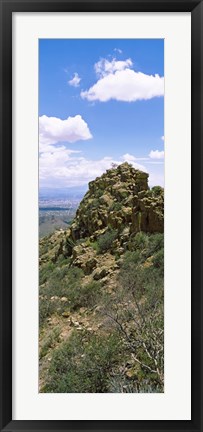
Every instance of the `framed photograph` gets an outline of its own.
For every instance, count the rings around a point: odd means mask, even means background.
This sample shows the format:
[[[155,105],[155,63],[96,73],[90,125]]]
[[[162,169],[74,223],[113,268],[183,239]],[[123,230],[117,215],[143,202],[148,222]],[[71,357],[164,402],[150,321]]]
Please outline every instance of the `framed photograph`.
[[[125,2],[13,1],[1,0],[1,174],[1,390],[1,431],[116,430],[177,430],[202,431],[202,319],[201,270],[202,248],[202,150],[202,35],[203,1],[133,1]]]

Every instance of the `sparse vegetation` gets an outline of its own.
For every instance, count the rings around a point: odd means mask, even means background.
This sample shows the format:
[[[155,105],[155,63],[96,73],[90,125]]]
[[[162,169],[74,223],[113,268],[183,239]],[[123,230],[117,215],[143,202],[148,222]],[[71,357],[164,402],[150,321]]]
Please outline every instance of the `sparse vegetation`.
[[[48,381],[43,391],[54,393],[82,393],[87,393],[91,392],[100,393],[108,391],[108,385],[112,371],[116,364],[118,364],[120,346],[121,342],[117,334],[113,334],[108,336],[99,337],[95,335],[93,336],[86,333],[80,333],[74,332],[71,336],[68,341],[64,343],[54,352],[49,370],[49,376]]]
[[[41,392],[55,393],[101,393],[108,392],[131,393],[135,392],[152,393],[163,393],[164,385],[164,245],[163,222],[163,189],[158,186],[149,190],[147,183],[147,174],[139,172],[127,164],[121,164],[122,168],[116,166],[105,175],[91,183],[90,190],[85,196],[69,231],[56,233],[40,240],[39,308],[40,336],[40,372],[42,376]],[[108,188],[108,174],[111,182]],[[121,177],[124,180],[120,188]],[[116,183],[117,172],[119,176]]]
[[[154,196],[158,196],[164,193],[162,192],[164,191],[162,187],[158,186],[154,186],[154,188],[153,186],[151,190],[153,195]]]
[[[104,253],[109,250],[111,250],[112,245],[113,241],[117,238],[118,232],[117,234],[117,230],[109,229],[104,234],[99,237],[97,241],[98,247],[98,253],[100,254]]]
[[[60,331],[60,327],[58,326],[52,330],[47,332],[43,340],[42,341],[42,345],[40,349],[39,356],[40,360],[41,359],[48,353],[49,349],[53,349],[58,341],[59,341]]]

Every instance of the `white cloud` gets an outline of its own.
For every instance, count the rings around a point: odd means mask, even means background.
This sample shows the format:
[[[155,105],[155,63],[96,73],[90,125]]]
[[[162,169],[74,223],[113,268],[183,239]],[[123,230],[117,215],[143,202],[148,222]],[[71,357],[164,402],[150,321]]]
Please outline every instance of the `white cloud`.
[[[147,161],[150,159],[147,157],[136,157],[133,155],[127,153],[121,157],[127,161]]]
[[[135,161],[136,160],[135,156],[132,155],[127,153],[121,157],[123,158],[123,159],[127,161]]]
[[[154,150],[155,151],[151,150],[150,154],[149,152],[149,157],[153,159],[163,159],[164,157],[164,151]]]
[[[79,152],[70,150],[63,146],[49,145],[49,151],[40,154],[39,162],[40,180],[40,187],[44,187],[59,188],[81,186],[85,185],[90,181],[101,175],[115,163],[118,165],[126,161],[131,164],[137,169],[149,173],[149,186],[159,185],[163,186],[164,180],[162,165],[152,165],[148,168],[138,163],[136,158],[132,155],[127,153],[121,156],[116,159],[111,157],[104,157],[98,160],[87,159]]]
[[[126,154],[122,156],[121,157],[122,161],[128,162],[130,164],[135,168],[145,172],[148,172],[147,168],[144,166],[138,163],[137,162],[137,158],[132,155],[131,155],[127,153],[128,154]]]
[[[123,155],[117,160],[111,157],[105,157],[99,160],[86,159],[84,156],[73,154],[78,152],[71,151],[64,146],[57,147],[51,146],[52,150],[40,154],[39,164],[40,174],[40,187],[67,187],[84,185],[98,176],[100,176],[115,163],[118,165],[124,161],[131,163],[134,167],[143,171],[147,172],[145,167],[129,159],[129,155]]]
[[[74,73],[74,77],[70,80],[68,81],[69,85],[76,87],[78,87],[80,83],[81,79],[78,74],[79,73]]]
[[[163,136],[165,135],[161,136],[161,140],[165,141],[163,140],[166,138]]]
[[[128,59],[124,61],[118,61],[114,59],[110,61],[106,59],[102,59],[97,63],[95,65],[95,70],[99,78],[95,84],[87,90],[81,92],[81,97],[90,101],[94,101],[98,100],[102,102],[108,101],[112,99],[119,101],[131,102],[139,100],[145,100],[164,95],[164,78],[159,76],[158,74],[153,75],[149,75],[132,70],[132,60]]]
[[[99,77],[103,77],[109,74],[126,69],[127,67],[130,68],[133,64],[131,59],[130,58],[124,61],[119,61],[114,58],[110,61],[106,59],[102,58],[100,61],[95,64],[94,68],[96,73]]]
[[[79,140],[87,140],[93,137],[92,136],[87,124],[79,114],[74,117],[68,117],[67,119],[63,120],[59,118],[53,117],[48,117],[44,115],[39,118],[39,138],[40,146],[52,144],[60,142],[67,142],[71,143],[75,142]]]
[[[118,48],[114,48],[114,51],[120,53],[118,54],[122,54],[123,51],[122,50]]]

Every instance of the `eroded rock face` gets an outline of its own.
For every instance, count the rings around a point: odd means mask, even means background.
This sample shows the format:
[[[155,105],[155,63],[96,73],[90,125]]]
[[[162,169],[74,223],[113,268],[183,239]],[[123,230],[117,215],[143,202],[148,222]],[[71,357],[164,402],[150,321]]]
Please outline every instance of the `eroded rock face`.
[[[83,238],[92,236],[95,232],[100,231],[108,226],[121,232],[124,225],[130,227],[130,233],[135,233],[139,231],[143,231],[151,233],[158,232],[163,232],[163,220],[164,198],[163,190],[160,187],[156,194],[149,190],[148,183],[148,174],[135,169],[127,163],[123,163],[116,168],[111,169],[95,180],[89,183],[89,189],[81,202],[76,214],[76,216],[71,228],[71,236],[74,241]]]
[[[83,269],[84,273],[88,275],[98,267],[96,253],[90,244],[98,241],[104,233],[109,233],[113,230],[116,231],[116,237],[111,245],[110,251],[121,256],[124,251],[128,248],[130,237],[141,231],[148,233],[162,233],[164,230],[164,191],[160,186],[155,187],[150,190],[148,186],[148,174],[135,169],[126,162],[116,168],[112,168],[96,180],[89,183],[89,189],[81,202],[76,214],[76,216],[69,230],[64,233],[58,234],[56,245],[54,240],[51,252],[54,263],[61,254],[65,257],[70,257],[73,264]],[[78,244],[81,240],[83,244]]]
[[[134,205],[132,213],[132,218],[131,233],[136,233],[140,231],[151,233],[161,232],[160,233],[164,232],[164,193],[160,190],[160,195],[154,195],[153,191],[148,191],[144,193],[142,192],[135,198]]]
[[[93,249],[83,245],[78,245],[73,248],[72,255],[72,264],[80,268],[85,272],[83,273],[87,275],[91,274],[94,269],[97,265],[98,264],[98,260],[96,259],[95,254]]]

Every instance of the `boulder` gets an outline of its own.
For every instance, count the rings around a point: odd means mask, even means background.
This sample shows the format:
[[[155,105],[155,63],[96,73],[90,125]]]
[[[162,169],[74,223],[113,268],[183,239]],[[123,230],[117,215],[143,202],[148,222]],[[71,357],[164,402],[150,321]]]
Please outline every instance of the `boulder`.
[[[82,269],[86,275],[90,274],[95,267],[97,266],[98,262],[98,261],[95,257],[95,252],[93,248],[91,247],[84,247],[83,245],[79,245],[74,247],[73,251],[72,260],[72,264]]]
[[[108,268],[103,266],[104,267],[96,268],[92,274],[93,278],[93,279],[98,280],[102,279],[103,278],[109,274],[109,270]]]

